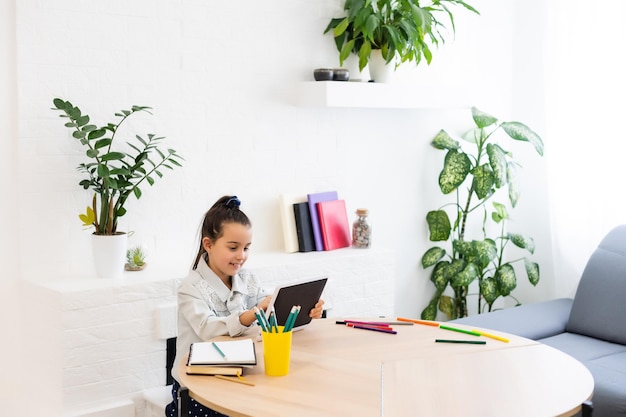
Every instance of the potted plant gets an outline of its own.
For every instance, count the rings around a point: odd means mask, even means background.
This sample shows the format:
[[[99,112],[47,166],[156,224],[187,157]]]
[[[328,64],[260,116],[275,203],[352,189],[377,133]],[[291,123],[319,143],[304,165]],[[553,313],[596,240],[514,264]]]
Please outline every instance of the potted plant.
[[[360,72],[376,55],[373,51],[379,51],[383,63],[388,64],[397,57],[395,67],[405,62],[414,62],[417,66],[424,58],[429,65],[432,58],[431,47],[445,42],[443,31],[446,27],[437,16],[444,15],[449,19],[453,34],[455,31],[454,18],[449,6],[458,4],[479,15],[477,10],[462,0],[433,0],[427,5],[420,6],[420,0],[345,0],[344,7],[347,16],[331,19],[324,33],[332,31],[338,52],[341,66],[351,53],[358,55]],[[375,70],[370,64],[370,73]],[[371,76],[377,81],[376,75]]]
[[[510,296],[517,282],[514,264],[523,261],[528,279],[532,285],[536,285],[540,278],[539,265],[526,257],[511,261],[505,259],[504,254],[510,243],[533,255],[535,247],[533,239],[518,233],[506,233],[505,223],[509,216],[507,206],[516,207],[520,194],[516,174],[517,164],[510,153],[496,141],[498,132],[506,132],[502,137],[530,143],[539,155],[543,156],[543,143],[540,137],[523,123],[501,121],[496,118],[473,107],[472,116],[476,127],[462,136],[472,147],[473,152],[466,152],[458,141],[442,129],[431,142],[433,147],[446,153],[443,168],[438,179],[440,189],[444,195],[453,194],[453,201],[426,215],[431,242],[449,242],[447,249],[437,246],[432,247],[423,254],[421,261],[423,269],[432,267],[431,279],[436,289],[435,294],[420,316],[424,319],[435,320],[438,308],[450,319],[468,316],[467,300],[469,285],[478,281],[478,314],[486,308],[491,311],[494,301],[500,297]],[[496,202],[495,198],[503,194],[497,191],[507,189],[508,202]],[[479,231],[479,236],[469,237],[468,230]],[[452,290],[452,296],[444,293],[449,286]],[[452,224],[448,212],[455,218]]]
[[[100,245],[108,245],[98,238],[98,243],[94,242],[94,253],[98,274],[102,276],[117,276],[123,272],[126,250],[125,233],[118,231],[118,219],[127,213],[125,205],[129,197],[133,196],[138,199],[142,196],[141,186],[147,184],[152,186],[158,178],[163,176],[164,169],[172,169],[176,166],[180,167],[182,158],[172,148],[164,151],[159,148],[164,138],[151,133],[144,136],[136,135],[131,139],[120,143],[121,126],[132,116],[143,112],[151,114],[149,106],[132,106],[130,110],[122,110],[114,114],[118,119],[116,123],[110,123],[100,126],[90,123],[91,118],[70,102],[59,98],[54,98],[52,110],[60,112],[60,117],[67,119],[65,126],[72,131],[72,135],[85,149],[86,162],[80,163],[76,169],[85,176],[78,184],[85,190],[90,189],[94,192],[91,203],[79,217],[84,226],[93,227],[95,240],[99,236],[122,236],[123,243],[118,244],[115,266],[110,271],[111,260],[101,260],[98,255],[104,250]]]
[[[140,271],[144,269],[146,265],[145,259],[147,255],[141,246],[136,246],[127,250],[126,255],[126,260],[125,269],[129,271]]]

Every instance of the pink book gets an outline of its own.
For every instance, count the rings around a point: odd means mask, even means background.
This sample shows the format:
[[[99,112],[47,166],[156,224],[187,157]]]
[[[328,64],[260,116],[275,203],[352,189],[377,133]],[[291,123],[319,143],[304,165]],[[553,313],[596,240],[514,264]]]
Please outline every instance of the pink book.
[[[331,191],[329,192],[313,193],[307,195],[312,226],[316,249],[316,251],[323,251],[324,247],[322,237],[319,221],[318,214],[317,203],[325,201],[330,201],[338,199],[338,195],[336,191]]]
[[[347,215],[345,200],[333,200],[331,201],[319,202],[317,205],[320,225],[323,243],[326,251],[347,247],[351,246],[351,238]]]

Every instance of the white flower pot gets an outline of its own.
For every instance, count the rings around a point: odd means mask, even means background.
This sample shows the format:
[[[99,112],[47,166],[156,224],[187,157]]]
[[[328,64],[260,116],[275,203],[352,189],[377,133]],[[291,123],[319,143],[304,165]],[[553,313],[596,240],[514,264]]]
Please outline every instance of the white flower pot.
[[[381,50],[377,49],[371,51],[368,63],[369,71],[371,79],[375,82],[381,83],[385,83],[390,82],[393,76],[395,69],[395,59],[393,59],[388,65],[382,55]]]
[[[95,267],[98,278],[120,278],[123,274],[126,260],[127,240],[127,236],[124,232],[114,235],[102,235],[92,234],[92,247]]]

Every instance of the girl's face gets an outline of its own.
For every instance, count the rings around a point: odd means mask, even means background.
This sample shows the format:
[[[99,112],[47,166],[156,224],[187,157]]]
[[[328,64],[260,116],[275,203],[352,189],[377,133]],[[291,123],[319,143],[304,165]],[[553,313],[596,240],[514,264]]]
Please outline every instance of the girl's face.
[[[214,241],[207,237],[202,238],[203,245],[208,254],[209,262],[209,266],[214,273],[219,276],[224,283],[230,288],[231,284],[230,278],[238,272],[247,260],[252,236],[252,227],[233,222],[223,224],[223,232],[221,237]]]

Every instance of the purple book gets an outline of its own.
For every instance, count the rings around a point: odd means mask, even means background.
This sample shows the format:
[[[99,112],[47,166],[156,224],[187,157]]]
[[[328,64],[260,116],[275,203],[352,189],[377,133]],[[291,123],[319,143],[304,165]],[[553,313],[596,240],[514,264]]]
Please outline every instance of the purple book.
[[[338,199],[338,193],[335,191],[328,191],[330,192],[325,192],[308,194],[307,196],[310,214],[316,251],[323,251],[324,247],[319,220],[318,212],[317,207],[317,203],[324,201],[332,201]]]

